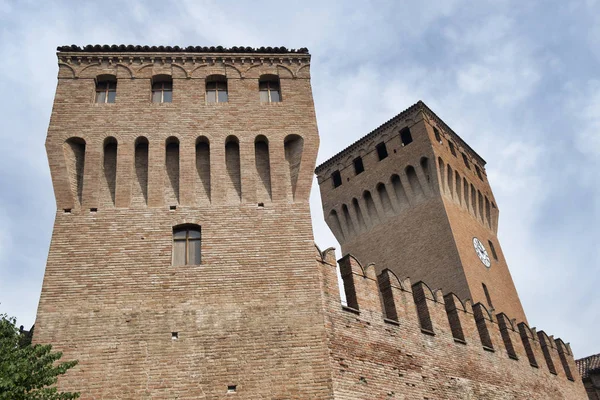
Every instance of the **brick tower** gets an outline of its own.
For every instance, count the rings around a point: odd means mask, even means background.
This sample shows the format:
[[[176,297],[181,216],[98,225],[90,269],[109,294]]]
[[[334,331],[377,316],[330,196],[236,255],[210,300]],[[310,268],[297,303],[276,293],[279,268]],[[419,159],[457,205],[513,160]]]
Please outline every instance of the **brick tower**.
[[[308,200],[319,141],[310,83],[310,56],[306,49],[109,46],[67,46],[58,48],[59,78],[46,144],[57,206],[56,218],[37,316],[34,342],[53,344],[68,359],[79,359],[79,365],[58,382],[60,389],[82,391],[82,398],[223,398],[237,392],[244,399],[285,398],[328,398],[331,388],[318,269],[316,264]]]
[[[377,269],[389,268],[400,277],[410,276],[413,282],[422,280],[434,289],[441,288],[446,292],[453,292],[461,298],[470,298],[520,321],[527,321],[497,237],[498,209],[485,170],[485,161],[422,102],[418,102],[316,168],[326,221],[341,245],[343,254],[352,254],[364,262],[375,263]]]

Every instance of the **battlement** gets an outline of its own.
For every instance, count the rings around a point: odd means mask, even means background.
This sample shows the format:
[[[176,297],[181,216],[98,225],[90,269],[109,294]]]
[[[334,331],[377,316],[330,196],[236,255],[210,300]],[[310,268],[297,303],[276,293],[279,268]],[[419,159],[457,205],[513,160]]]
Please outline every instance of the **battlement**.
[[[528,386],[507,388],[497,388],[498,393],[513,393],[518,398],[583,398],[576,396],[579,380],[570,345],[510,317],[503,313],[495,314],[482,303],[472,303],[470,299],[461,299],[454,294],[431,289],[424,281],[412,283],[409,277],[401,279],[389,269],[383,269],[378,276],[374,264],[364,266],[351,255],[346,255],[338,262],[347,304],[342,306],[337,281],[335,255],[332,248],[322,252],[317,248],[316,258],[323,277],[323,287],[334,357],[340,366],[356,365],[353,355],[360,354],[364,361],[369,348],[374,350],[369,363],[379,365],[379,371],[369,371],[365,365],[360,372],[365,381],[375,383],[370,389],[379,388],[379,382],[389,393],[395,380],[401,385],[397,389],[405,389],[411,379],[407,372],[398,380],[398,365],[409,365],[412,373],[423,374],[421,386],[433,367],[438,380],[465,379],[471,381],[467,386],[475,393],[489,383],[504,385],[511,381],[528,380]],[[530,390],[535,381],[548,387],[530,397],[524,396],[522,390]],[[352,373],[352,368],[341,368],[339,378],[343,383]],[[391,369],[389,377],[382,376],[389,362]],[[495,381],[491,377],[497,372],[503,376]],[[456,398],[463,398],[450,390]],[[546,389],[550,395],[543,397]]]

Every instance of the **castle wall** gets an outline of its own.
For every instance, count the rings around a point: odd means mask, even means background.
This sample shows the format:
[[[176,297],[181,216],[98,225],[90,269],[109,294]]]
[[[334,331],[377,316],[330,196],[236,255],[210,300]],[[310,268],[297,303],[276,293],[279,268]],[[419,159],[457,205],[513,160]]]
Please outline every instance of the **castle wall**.
[[[351,253],[358,258],[375,264],[377,269],[389,268],[400,276],[426,281],[434,287],[454,292],[463,298],[469,298],[471,294],[464,273],[437,182],[436,163],[422,113],[389,128],[385,132],[353,154],[347,156],[346,161],[338,164],[337,169],[341,172],[342,184],[334,188],[328,175],[323,172],[320,182],[324,213],[330,227],[341,244],[343,254]],[[402,146],[399,131],[406,126],[410,128],[413,140],[409,145]],[[386,211],[381,198],[381,191],[377,190],[379,183],[383,183],[391,203],[391,212]],[[366,172],[356,175],[351,160],[361,154]],[[380,161],[374,146],[385,141],[388,152],[387,158]],[[365,189],[372,195],[374,207],[371,213],[364,197]],[[345,218],[343,210],[344,204],[352,211],[349,218]],[[351,199],[358,199],[359,209],[354,211]],[[414,169],[417,180],[409,179],[410,168]],[[336,211],[337,220],[331,219],[331,209]],[[356,222],[361,213],[366,223]],[[340,228],[335,228],[338,220]]]
[[[338,261],[348,299],[348,306],[341,306],[337,283],[335,255],[331,249],[316,255],[321,273],[333,385],[335,399],[587,399],[568,345],[522,324],[518,327],[505,314],[491,315],[482,304],[463,303],[453,294],[434,293],[422,282],[411,283],[408,279],[401,282],[387,269],[377,276],[372,264],[365,268],[351,255]],[[551,372],[544,354],[545,350],[556,372]],[[567,368],[574,374],[567,378]],[[533,359],[528,356],[526,346],[529,350]]]
[[[68,359],[77,359],[80,363],[58,381],[60,390],[80,391],[83,399],[112,398],[218,399],[231,397],[231,390],[244,399],[285,398],[330,398],[331,388],[318,271],[314,261],[313,239],[308,200],[318,145],[318,138],[306,54],[277,55],[185,54],[60,54],[58,85],[46,143],[57,203],[57,213],[36,322],[35,343],[50,343]],[[201,263],[197,265],[172,265],[173,227],[193,223],[201,227]],[[227,76],[229,103],[205,103],[205,77],[217,73]],[[258,79],[263,73],[280,76],[282,103],[264,104],[259,102]],[[95,78],[103,74],[117,75],[117,94],[115,104],[94,104]],[[173,103],[151,103],[151,77],[160,74],[170,75],[173,80]],[[65,147],[71,138],[77,145]],[[258,137],[269,146],[256,144]]]

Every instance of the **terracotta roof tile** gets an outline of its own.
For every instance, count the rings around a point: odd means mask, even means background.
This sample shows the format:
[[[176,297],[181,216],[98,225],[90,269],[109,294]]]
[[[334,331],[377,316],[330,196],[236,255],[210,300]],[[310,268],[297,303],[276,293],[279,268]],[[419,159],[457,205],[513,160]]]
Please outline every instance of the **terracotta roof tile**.
[[[82,46],[74,45],[57,46],[57,51],[62,52],[153,52],[169,52],[206,53],[249,53],[272,54],[288,54],[292,53],[301,54],[309,54],[308,48],[290,49],[283,47],[261,47],[257,48],[240,46],[236,46],[228,48],[221,46],[189,46],[185,47],[175,46],[158,46],[136,45],[98,45],[91,45]]]

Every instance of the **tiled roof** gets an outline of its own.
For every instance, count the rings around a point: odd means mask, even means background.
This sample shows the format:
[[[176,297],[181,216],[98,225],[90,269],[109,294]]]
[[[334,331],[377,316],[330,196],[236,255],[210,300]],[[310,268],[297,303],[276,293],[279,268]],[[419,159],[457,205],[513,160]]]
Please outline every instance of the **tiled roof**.
[[[257,48],[240,46],[236,46],[228,48],[221,46],[189,46],[185,47],[175,46],[158,46],[136,45],[100,45],[87,45],[82,47],[75,45],[58,46],[56,51],[63,52],[158,52],[215,53],[243,53],[276,54],[288,54],[292,53],[301,54],[309,54],[308,48],[290,49],[283,47],[263,47]]]
[[[476,152],[457,134],[422,101],[420,99],[419,101],[402,112],[384,123],[369,133],[346,148],[333,156],[316,167],[315,172],[318,174],[330,165],[340,159],[348,152],[359,146],[370,138],[376,135],[389,126],[397,121],[406,117],[415,111],[420,110],[425,112],[433,119],[442,126],[444,127],[447,132],[451,132],[462,147],[468,149],[475,158],[479,160],[482,165],[486,165],[486,161]]]
[[[590,356],[575,361],[582,379],[588,378],[591,372],[600,373],[600,353],[595,355]]]

